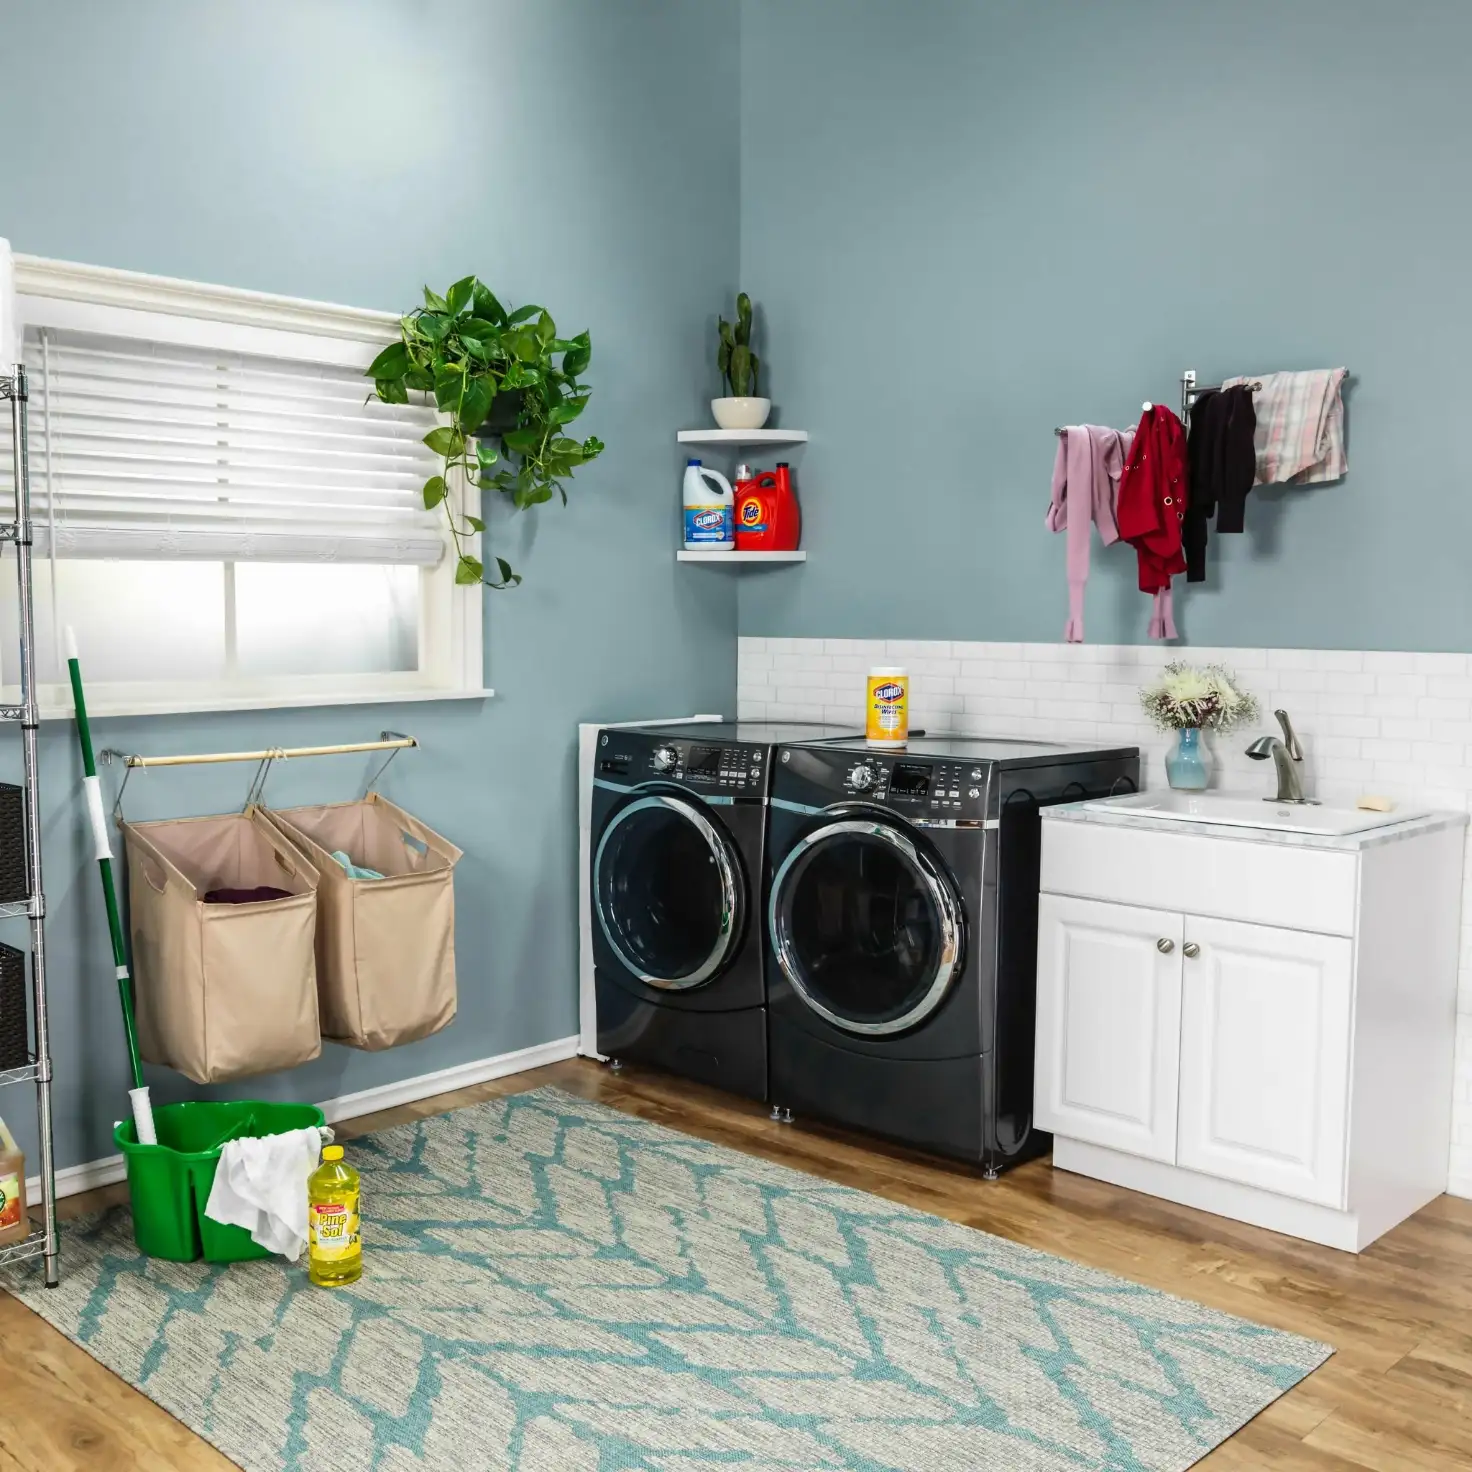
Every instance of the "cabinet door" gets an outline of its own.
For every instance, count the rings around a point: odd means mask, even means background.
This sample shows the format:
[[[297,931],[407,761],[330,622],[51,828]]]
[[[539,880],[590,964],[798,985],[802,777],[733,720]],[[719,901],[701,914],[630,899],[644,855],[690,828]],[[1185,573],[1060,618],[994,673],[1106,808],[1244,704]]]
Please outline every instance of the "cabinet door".
[[[1344,1206],[1353,946],[1348,939],[1192,916],[1186,920],[1181,1044],[1178,1164],[1194,1170],[1338,1208]]]
[[[1040,897],[1035,1072],[1035,1117],[1037,1125],[1057,1134],[1169,1163],[1175,1160],[1183,917],[1177,913],[1044,894]]]

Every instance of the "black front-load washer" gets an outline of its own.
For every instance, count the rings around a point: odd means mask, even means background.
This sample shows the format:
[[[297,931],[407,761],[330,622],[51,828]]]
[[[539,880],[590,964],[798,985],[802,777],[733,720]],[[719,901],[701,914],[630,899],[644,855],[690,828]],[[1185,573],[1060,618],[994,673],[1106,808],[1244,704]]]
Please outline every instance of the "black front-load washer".
[[[1051,1138],[1032,1129],[1035,978],[1041,806],[1137,789],[1139,764],[1137,748],[1103,749],[958,736],[912,739],[904,751],[874,751],[861,741],[781,748],[775,760],[768,837],[767,959],[770,1097],[774,1105],[982,1165],[989,1174],[1046,1150]]]
[[[776,744],[842,735],[843,728],[801,723],[725,722],[605,729],[599,733],[594,776],[590,883],[599,1053],[620,1060],[639,1061],[758,1100],[767,1098],[767,1061],[761,901],[767,798]]]

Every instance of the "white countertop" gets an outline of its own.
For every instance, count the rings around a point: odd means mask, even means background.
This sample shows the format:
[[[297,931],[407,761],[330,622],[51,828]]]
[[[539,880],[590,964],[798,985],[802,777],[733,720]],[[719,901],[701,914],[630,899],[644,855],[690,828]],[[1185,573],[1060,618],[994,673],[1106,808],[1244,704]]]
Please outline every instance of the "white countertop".
[[[1271,828],[1257,828],[1178,819],[1142,812],[1111,811],[1082,801],[1043,808],[1041,816],[1046,821],[1091,823],[1114,828],[1159,831],[1207,837],[1241,843],[1264,843],[1338,851],[1357,852],[1450,827],[1465,827],[1469,820],[1468,813],[1453,811],[1426,812],[1406,820],[1343,835],[1318,834]]]

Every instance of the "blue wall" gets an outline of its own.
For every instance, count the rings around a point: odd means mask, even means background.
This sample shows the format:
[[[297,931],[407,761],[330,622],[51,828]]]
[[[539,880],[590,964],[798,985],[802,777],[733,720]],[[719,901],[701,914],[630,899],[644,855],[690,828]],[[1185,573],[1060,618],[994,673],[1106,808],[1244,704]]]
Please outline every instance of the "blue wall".
[[[147,1],[127,7],[0,0],[7,117],[26,123],[25,146],[0,149],[0,230],[22,251],[360,305],[402,309],[421,285],[477,270],[511,301],[538,299],[593,335],[596,394],[586,422],[611,448],[577,480],[573,504],[502,528],[528,583],[486,603],[488,702],[105,722],[106,744],[155,751],[323,742],[412,729],[427,749],[399,759],[385,790],[460,843],[461,1018],[441,1037],[372,1057],[329,1047],[316,1065],[249,1086],[271,1096],[329,1097],[565,1035],[575,1029],[575,722],[732,705],[735,627],[752,634],[1057,640],[1066,614],[1062,542],[1043,531],[1055,423],[1134,421],[1144,397],[1174,403],[1178,377],[1345,363],[1352,368],[1350,477],[1339,487],[1254,493],[1247,537],[1220,540],[1212,583],[1180,597],[1182,628],[1193,642],[1427,649],[1470,647],[1472,506],[1456,477],[1472,204],[1461,187],[1472,119],[1461,63],[1472,45],[1472,11],[1459,0],[1423,0],[1390,11],[1373,0],[1114,1],[671,0]],[[670,429],[706,419],[713,312],[740,283],[763,308],[767,377],[781,419],[815,435],[798,464],[811,563],[739,582],[673,562],[679,461]],[[43,736],[61,1164],[104,1155],[126,1083],[99,901],[84,832],[69,725]],[[187,771],[134,782],[128,810],[141,819],[235,806],[249,774]],[[1091,640],[1140,640],[1147,620],[1127,550],[1097,554],[1087,613]],[[346,759],[276,774],[278,803],[352,795],[367,769]],[[13,748],[0,740],[0,776],[14,776]],[[27,1137],[28,1105],[2,1098]],[[189,1087],[159,1072],[164,1097]]]
[[[1341,364],[1351,369],[1349,478],[1333,487],[1253,493],[1245,537],[1215,539],[1212,582],[1177,598],[1183,633],[1194,643],[1437,650],[1472,648],[1472,502],[1457,470],[1471,304],[1472,194],[1463,186],[1472,134],[1472,8],[1463,1],[1240,0],[1214,5],[1166,0],[926,0],[745,0],[742,15],[742,284],[765,308],[768,380],[784,421],[814,433],[800,470],[809,564],[742,584],[739,626],[747,634],[1059,640],[1066,615],[1063,539],[1043,531],[1056,424],[1135,422],[1144,398],[1176,405],[1183,368],[1212,383],[1225,374]],[[1133,553],[1121,547],[1095,556],[1086,620],[1091,641],[1144,641],[1148,608],[1133,586]]]
[[[0,146],[0,231],[20,251],[365,306],[405,310],[425,281],[440,285],[475,270],[509,302],[545,301],[564,325],[590,328],[595,349],[587,430],[608,442],[606,456],[578,476],[570,509],[543,509],[507,531],[525,586],[486,598],[487,675],[494,701],[99,722],[99,744],[158,753],[371,739],[385,726],[417,733],[425,750],[399,757],[384,790],[467,851],[457,877],[460,1016],[440,1037],[374,1056],[328,1046],[314,1065],[219,1092],[325,1098],[567,1035],[576,1030],[575,722],[730,707],[734,701],[734,582],[674,563],[679,458],[671,431],[703,418],[712,313],[737,287],[737,13],[715,0],[466,0],[455,3],[146,0],[130,6],[0,0],[5,116],[26,133],[22,147]],[[124,1051],[69,722],[44,728],[43,791],[60,1165],[111,1154],[110,1123],[126,1110]],[[130,817],[189,815],[239,806],[248,771],[147,773],[128,788]],[[355,795],[367,765],[342,757],[276,772],[270,794],[276,803]],[[30,1149],[30,1103],[13,1090],[0,1104]],[[157,1096],[199,1093],[177,1076],[154,1070]],[[16,775],[13,738],[1,738],[0,777]]]

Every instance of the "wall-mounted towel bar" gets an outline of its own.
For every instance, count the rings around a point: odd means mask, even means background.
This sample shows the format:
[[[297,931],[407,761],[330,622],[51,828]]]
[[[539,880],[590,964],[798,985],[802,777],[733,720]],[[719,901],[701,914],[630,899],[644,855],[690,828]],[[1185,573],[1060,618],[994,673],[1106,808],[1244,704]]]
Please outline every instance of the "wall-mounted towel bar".
[[[1196,375],[1192,369],[1182,373],[1181,416],[1183,423],[1188,425],[1193,400],[1209,392],[1220,391],[1223,385],[1197,386]],[[1244,384],[1255,393],[1260,392],[1264,386],[1260,380],[1253,380]],[[1346,380],[1351,374],[1347,368],[1345,374]]]
[[[1194,399],[1206,393],[1220,391],[1223,384],[1198,386],[1196,382],[1196,374],[1194,370],[1186,370],[1181,377],[1181,418],[1183,423],[1189,424],[1190,409]],[[1263,386],[1261,380],[1252,380],[1245,385],[1255,393],[1261,391]],[[1054,429],[1055,436],[1061,436],[1066,433],[1068,426],[1059,426]],[[1144,407],[1147,412],[1151,406],[1148,401]],[[1349,377],[1349,370],[1345,369],[1345,377]]]

